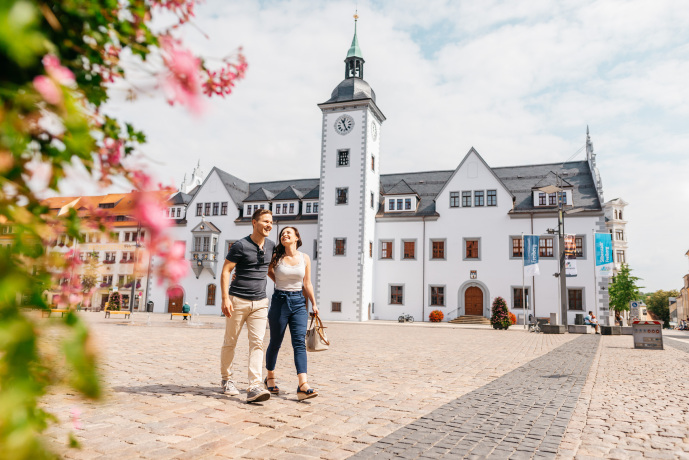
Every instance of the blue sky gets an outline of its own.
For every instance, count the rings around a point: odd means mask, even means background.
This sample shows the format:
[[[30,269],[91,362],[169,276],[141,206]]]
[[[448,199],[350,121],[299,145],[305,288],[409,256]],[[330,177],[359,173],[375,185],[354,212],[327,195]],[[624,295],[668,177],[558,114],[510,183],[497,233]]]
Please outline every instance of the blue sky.
[[[689,10],[681,0],[449,1],[359,1],[359,42],[366,60],[365,77],[377,93],[377,103],[388,118],[382,128],[381,172],[386,173],[454,168],[473,145],[491,166],[559,162],[566,160],[584,144],[587,124],[594,142],[606,200],[621,197],[630,204],[627,210],[630,265],[647,290],[679,288],[689,266],[685,253],[689,248],[689,182],[681,177],[689,168]],[[354,3],[305,0],[258,2],[209,0],[198,7],[196,25],[208,34],[208,39],[189,27],[184,38],[201,56],[224,56],[242,45],[250,65],[247,77],[228,99],[208,102],[205,116],[197,119],[145,93],[135,103],[124,103],[116,90],[109,111],[147,131],[146,160],[164,182],[178,184],[199,160],[207,172],[215,165],[247,181],[318,177],[321,114],[316,104],[325,101],[343,76],[344,58],[352,39]]]

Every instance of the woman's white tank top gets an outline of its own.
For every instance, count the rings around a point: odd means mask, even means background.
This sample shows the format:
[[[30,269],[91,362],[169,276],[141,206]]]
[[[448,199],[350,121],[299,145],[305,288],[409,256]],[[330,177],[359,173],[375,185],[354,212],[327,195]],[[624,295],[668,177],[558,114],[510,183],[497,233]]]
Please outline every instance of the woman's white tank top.
[[[306,269],[306,265],[303,253],[300,252],[300,262],[294,266],[284,264],[284,258],[278,263],[274,270],[275,278],[275,287],[277,290],[288,291],[301,291],[303,286],[303,281]]]

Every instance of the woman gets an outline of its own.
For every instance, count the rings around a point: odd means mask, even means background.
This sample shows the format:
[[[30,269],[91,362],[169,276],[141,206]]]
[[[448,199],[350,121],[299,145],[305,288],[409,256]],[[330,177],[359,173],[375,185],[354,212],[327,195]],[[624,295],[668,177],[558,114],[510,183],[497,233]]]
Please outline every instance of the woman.
[[[280,233],[279,240],[274,252],[269,266],[268,275],[275,283],[275,289],[268,314],[268,320],[270,331],[270,343],[266,352],[266,366],[268,374],[264,382],[267,389],[273,394],[279,394],[279,389],[276,383],[275,370],[278,353],[284,337],[285,329],[289,325],[298,379],[297,397],[300,401],[318,396],[318,392],[309,386],[307,379],[307,360],[305,342],[308,314],[304,295],[312,303],[314,315],[319,313],[315,300],[311,280],[311,264],[309,256],[297,250],[302,244],[298,230],[293,227],[284,227]]]

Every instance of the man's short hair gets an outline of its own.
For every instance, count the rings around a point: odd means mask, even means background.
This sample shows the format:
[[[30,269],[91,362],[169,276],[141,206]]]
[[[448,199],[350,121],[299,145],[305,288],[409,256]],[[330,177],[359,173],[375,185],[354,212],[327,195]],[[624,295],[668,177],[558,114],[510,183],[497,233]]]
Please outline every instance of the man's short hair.
[[[252,221],[254,220],[258,221],[261,215],[268,214],[272,215],[272,211],[268,209],[260,208],[253,212],[252,217]]]
[[[592,314],[592,311],[587,312],[590,314]]]

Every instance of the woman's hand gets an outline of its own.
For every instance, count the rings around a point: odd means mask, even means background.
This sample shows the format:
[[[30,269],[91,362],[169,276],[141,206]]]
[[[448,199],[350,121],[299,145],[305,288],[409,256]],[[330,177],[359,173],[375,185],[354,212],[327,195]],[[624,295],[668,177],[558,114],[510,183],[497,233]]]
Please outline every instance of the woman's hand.
[[[313,304],[313,311],[315,315],[318,315],[319,311],[319,310],[316,304]]]

